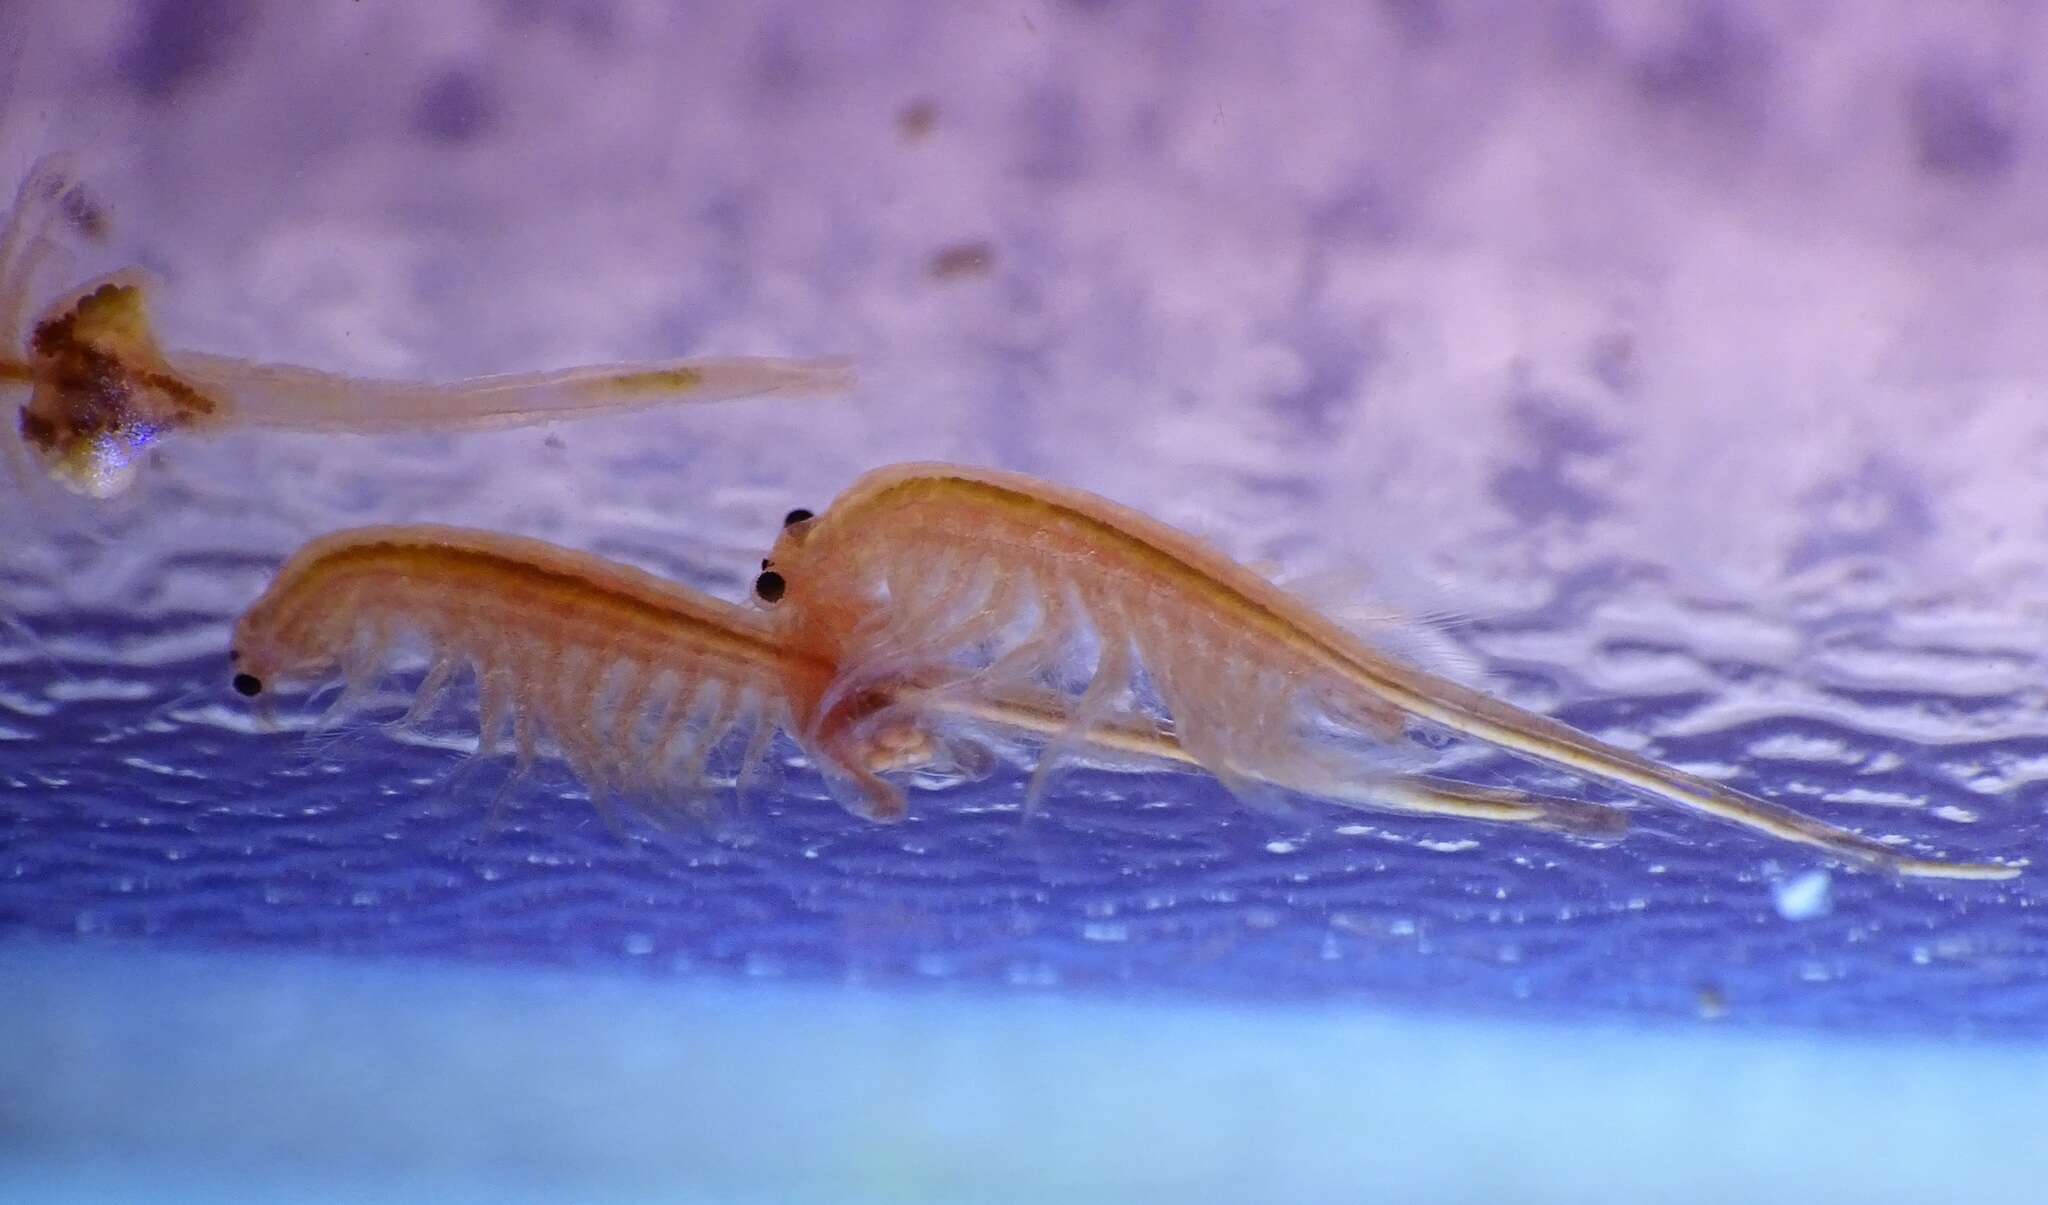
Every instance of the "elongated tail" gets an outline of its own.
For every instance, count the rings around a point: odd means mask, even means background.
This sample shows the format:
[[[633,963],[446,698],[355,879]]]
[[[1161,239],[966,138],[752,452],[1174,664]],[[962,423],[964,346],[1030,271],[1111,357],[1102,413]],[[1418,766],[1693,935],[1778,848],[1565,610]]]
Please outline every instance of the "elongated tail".
[[[1491,698],[1469,688],[1377,658],[1355,661],[1354,666],[1378,695],[1412,715],[1538,761],[1622,787],[1789,842],[1908,877],[1962,879],[2010,879],[2020,874],[2016,867],[1987,864],[1953,863],[1904,857],[1888,845],[1773,804],[1702,777],[1662,765],[1572,729],[1562,723]]]
[[[713,358],[656,363],[589,366],[556,371],[490,376],[443,384],[355,378],[291,365],[265,364],[199,353],[173,353],[168,358],[172,370],[199,392],[219,400],[229,422],[282,429],[376,433],[424,432],[504,428],[592,414],[678,404],[760,397],[820,397],[846,393],[853,385],[852,363],[844,359]]]

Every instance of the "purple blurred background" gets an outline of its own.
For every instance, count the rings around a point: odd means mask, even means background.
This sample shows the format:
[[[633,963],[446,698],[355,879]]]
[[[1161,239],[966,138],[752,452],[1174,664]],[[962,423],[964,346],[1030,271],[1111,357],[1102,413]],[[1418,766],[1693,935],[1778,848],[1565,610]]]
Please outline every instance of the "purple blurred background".
[[[2048,605],[2043,174],[2048,91],[2024,66],[2045,18],[2010,3],[1386,3],[1352,5],[475,3],[319,5],[170,1],[14,9],[8,164],[71,147],[114,209],[114,244],[70,265],[74,277],[135,262],[154,273],[167,343],[369,374],[439,376],[686,354],[853,354],[864,384],[851,402],[730,405],[453,440],[242,436],[170,446],[137,494],[98,516],[41,523],[0,558],[6,600],[65,664],[13,645],[0,710],[0,774],[22,802],[5,818],[0,924],[23,933],[866,981],[1355,998],[1564,1014],[1729,1018],[1930,1031],[2043,1032],[2039,884],[1955,887],[1805,875],[1813,860],[1692,819],[1646,812],[1625,846],[1320,813],[1285,822],[1244,815],[1205,779],[1077,774],[1045,823],[1019,824],[1012,781],[919,796],[913,825],[878,831],[838,814],[798,766],[749,834],[616,842],[575,798],[533,800],[507,837],[481,842],[475,812],[419,804],[455,754],[361,736],[322,764],[292,737],[257,733],[217,680],[226,623],[301,540],[357,522],[428,520],[510,529],[626,558],[736,598],[784,509],[821,503],[867,467],[922,456],[1006,465],[1108,493],[1286,570],[1327,598],[1471,617],[1454,631],[1514,699],[1844,823],[1960,855],[2033,855],[2048,745],[2039,619]],[[1555,787],[1560,781],[1490,761],[1475,772]]]
[[[1205,534],[1326,601],[1466,617],[1447,631],[1511,699],[1838,822],[1952,856],[2039,858],[2047,770],[2048,452],[2048,79],[2033,69],[2048,12],[1994,0],[1233,3],[76,0],[0,6],[0,174],[67,148],[113,212],[113,241],[72,258],[48,289],[140,264],[168,344],[369,374],[436,377],[694,354],[855,355],[864,384],[849,401],[716,406],[469,437],[360,440],[253,434],[169,444],[135,492],[105,509],[0,496],[0,620],[0,722],[0,1195],[10,1200],[435,1199],[1256,1200],[1644,1201],[2021,1199],[2048,1175],[2034,1137],[2048,1008],[2043,868],[2009,884],[1902,883],[1828,867],[1754,836],[1644,807],[1624,844],[1317,810],[1256,816],[1201,776],[1074,771],[1027,823],[1016,765],[979,784],[916,790],[910,822],[884,829],[845,816],[788,747],[745,820],[706,832],[611,834],[558,770],[539,777],[497,833],[447,780],[466,746],[459,720],[404,742],[365,730],[329,742],[258,728],[223,681],[227,624],[301,541],[365,521],[463,522],[587,547],[737,599],[786,509],[819,505],[867,468],[921,456],[1004,465],[1094,489]],[[1567,791],[1570,781],[1484,756],[1461,773]]]

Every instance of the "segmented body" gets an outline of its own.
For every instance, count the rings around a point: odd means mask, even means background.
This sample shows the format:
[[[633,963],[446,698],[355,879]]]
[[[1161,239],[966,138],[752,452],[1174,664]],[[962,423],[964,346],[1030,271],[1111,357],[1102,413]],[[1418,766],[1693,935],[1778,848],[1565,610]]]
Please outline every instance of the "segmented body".
[[[1070,741],[1119,708],[1141,674],[1172,717],[1178,740],[1200,763],[1249,798],[1266,782],[1340,783],[1383,772],[1383,750],[1421,723],[1488,742],[1504,750],[1854,862],[1923,877],[2002,878],[2018,873],[2011,867],[1938,862],[1904,857],[1891,847],[1643,757],[1409,664],[1376,649],[1280,588],[1185,533],[1103,498],[1014,473],[934,464],[908,464],[877,470],[861,478],[821,515],[786,526],[765,572],[783,632],[794,642],[826,651],[842,672],[825,692],[792,700],[811,739],[828,745],[872,718],[872,709],[845,708],[880,682],[947,672],[970,691],[1084,662],[1076,688]]]

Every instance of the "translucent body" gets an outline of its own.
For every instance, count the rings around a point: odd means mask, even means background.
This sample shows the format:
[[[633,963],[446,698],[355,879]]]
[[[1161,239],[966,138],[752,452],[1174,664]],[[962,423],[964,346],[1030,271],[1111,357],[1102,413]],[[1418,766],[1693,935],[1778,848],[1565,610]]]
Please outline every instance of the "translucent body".
[[[43,310],[24,343],[20,329],[37,269],[47,254],[48,231],[79,196],[60,159],[40,161],[21,187],[0,237],[0,379],[29,387],[14,424],[22,446],[52,476],[77,492],[96,497],[114,496],[131,482],[142,455],[169,434],[253,427],[363,434],[480,429],[538,423],[595,413],[745,397],[830,395],[850,388],[852,371],[845,360],[722,358],[595,366],[484,377],[442,384],[357,378],[300,367],[162,349],[152,333],[142,277],[124,272],[85,285]]]
[[[598,799],[615,792],[650,799],[673,787],[693,792],[711,754],[737,727],[754,727],[750,763],[780,722],[784,682],[828,669],[785,652],[757,616],[624,566],[532,541],[449,528],[418,526],[365,528],[320,538],[292,557],[269,589],[237,622],[231,654],[237,691],[252,697],[273,692],[280,684],[342,674],[351,693],[360,693],[383,674],[388,656],[401,644],[424,648],[431,660],[412,713],[423,716],[460,670],[472,674],[479,688],[480,754],[491,754],[509,727],[521,768],[533,762],[542,736],[550,737]]]
[[[237,624],[231,653],[237,690],[251,697],[340,673],[358,693],[383,673],[389,652],[402,645],[424,647],[431,660],[412,713],[423,715],[444,687],[465,669],[479,684],[483,753],[494,749],[508,725],[522,766],[535,758],[541,736],[551,737],[598,798],[616,795],[655,801],[678,791],[693,798],[711,753],[736,728],[753,725],[748,763],[789,716],[789,697],[815,697],[838,677],[838,667],[815,651],[783,640],[766,616],[608,561],[530,540],[440,526],[369,527],[324,537],[301,549]],[[860,741],[822,754],[830,767],[879,789],[845,796],[856,813],[885,821],[902,815],[902,796],[880,773],[942,762],[952,748],[936,728],[993,725],[1021,733],[1057,734],[1066,728],[1065,700],[1038,691],[975,699],[901,683],[870,693],[867,707],[889,719],[863,726]],[[1611,835],[1622,826],[1619,812],[1417,779],[1346,800],[1362,806]],[[1190,760],[1172,738],[1144,725],[1104,725],[1092,746],[1100,753],[1177,762]]]
[[[910,463],[872,472],[855,483],[823,515],[787,525],[764,573],[785,638],[827,653],[843,670],[830,688],[791,700],[809,739],[826,746],[875,719],[874,708],[848,707],[880,682],[950,673],[959,692],[1000,691],[1019,678],[1056,677],[1081,659],[1085,681],[1074,683],[1070,742],[1122,708],[1142,670],[1190,754],[1241,794],[1255,798],[1263,781],[1331,789],[1384,774],[1386,745],[1402,745],[1417,723],[1485,741],[1510,752],[1854,862],[1921,877],[2006,878],[2015,868],[1926,861],[1689,773],[1675,770],[1395,659],[1199,540],[1105,499],[1010,472]]]

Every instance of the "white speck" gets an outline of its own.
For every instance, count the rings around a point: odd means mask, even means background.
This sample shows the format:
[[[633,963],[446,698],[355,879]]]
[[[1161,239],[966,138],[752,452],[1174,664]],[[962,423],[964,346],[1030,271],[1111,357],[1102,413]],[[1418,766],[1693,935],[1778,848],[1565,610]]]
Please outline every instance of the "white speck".
[[[1478,848],[1480,843],[1472,838],[1443,840],[1433,839],[1422,839],[1415,842],[1418,847],[1434,852],[1445,853],[1456,853]]]
[[[1933,809],[1933,815],[1940,819],[1957,823],[1974,823],[1979,819],[1978,813],[1973,810],[1954,805],[1942,805]]]
[[[1128,927],[1122,923],[1108,922],[1091,922],[1083,925],[1081,929],[1081,935],[1085,940],[1099,942],[1121,942],[1128,938]]]
[[[1772,887],[1776,909],[1784,919],[1795,921],[1808,920],[1827,915],[1831,910],[1831,877],[1826,870],[1814,870],[1798,876],[1776,882]]]
[[[1282,840],[1275,840],[1267,843],[1265,848],[1268,853],[1279,855],[1289,854],[1297,851],[1298,845],[1292,841]]]
[[[634,956],[646,956],[653,951],[655,943],[650,935],[639,933],[627,935],[622,943],[625,953]]]

